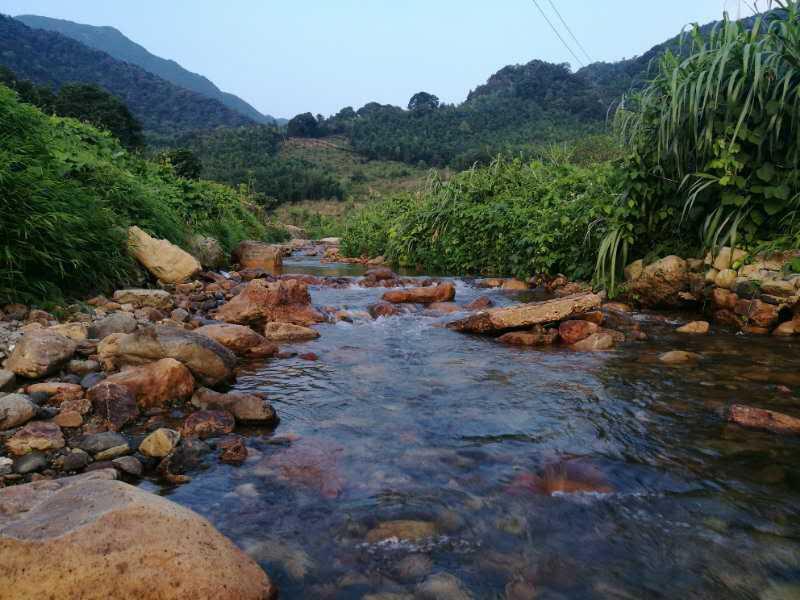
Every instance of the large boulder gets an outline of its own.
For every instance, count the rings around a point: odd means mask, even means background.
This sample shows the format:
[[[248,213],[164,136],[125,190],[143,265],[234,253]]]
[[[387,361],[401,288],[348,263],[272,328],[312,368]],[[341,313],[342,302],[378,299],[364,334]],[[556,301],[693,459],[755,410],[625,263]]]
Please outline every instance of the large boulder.
[[[73,355],[77,348],[76,341],[50,330],[35,330],[27,333],[20,339],[5,366],[9,370],[20,376],[30,378],[40,378],[58,371]]]
[[[228,323],[220,323],[204,326],[194,330],[196,334],[203,335],[224,346],[236,354],[241,356],[257,358],[273,356],[279,352],[278,346],[269,342],[266,338],[247,326]]]
[[[324,321],[324,316],[311,305],[311,299],[305,284],[295,279],[285,280],[269,283],[262,279],[254,279],[248,283],[241,292],[217,311],[216,318],[229,323],[244,324],[259,323],[268,321],[292,323],[305,326]]]
[[[452,301],[455,297],[455,288],[453,284],[449,282],[445,282],[434,286],[399,289],[390,291],[383,294],[382,300],[395,304],[406,303],[412,303],[427,304]]]
[[[465,318],[449,323],[448,328],[461,332],[484,333],[507,331],[518,329],[530,328],[536,325],[542,325],[559,321],[597,309],[601,304],[601,297],[592,293],[584,293],[545,301],[522,304],[506,307],[494,308],[478,312]]]
[[[133,226],[128,229],[128,246],[131,253],[145,268],[159,280],[166,283],[179,283],[187,280],[202,270],[202,265],[192,255],[166,240],[157,239],[150,236],[138,227]]]
[[[195,377],[204,384],[212,386],[233,380],[236,363],[236,356],[224,346],[204,335],[167,325],[163,325],[145,329],[104,342],[99,349],[99,355],[103,364],[130,365],[140,365],[166,358],[174,358],[189,367]]]
[[[250,268],[261,269],[271,272],[274,274],[282,267],[282,258],[283,252],[281,247],[251,240],[245,240],[240,243],[233,252],[232,259],[234,263],[238,263],[242,269]]]
[[[164,600],[192,598],[227,598],[241,600],[268,600],[277,597],[277,590],[260,567],[199,515],[162,497],[118,481],[114,470],[108,469],[72,477],[0,489],[0,571],[3,575],[3,592],[16,599],[65,598],[99,599],[114,598],[150,598]]]
[[[689,273],[686,261],[678,256],[670,255],[644,267],[640,276],[630,283],[630,291],[638,300],[641,305],[650,307],[659,306],[676,306],[682,303],[681,294],[689,290]]]
[[[188,244],[190,253],[194,256],[203,267],[210,269],[218,269],[226,264],[226,256],[220,244],[215,238],[196,234],[190,239]]]
[[[163,406],[173,400],[186,399],[192,395],[195,385],[194,379],[188,368],[178,361],[171,358],[166,358],[138,367],[131,367],[119,373],[112,375],[98,385],[116,384],[126,388],[136,400],[138,406],[143,409]],[[90,397],[94,397],[90,390]]]

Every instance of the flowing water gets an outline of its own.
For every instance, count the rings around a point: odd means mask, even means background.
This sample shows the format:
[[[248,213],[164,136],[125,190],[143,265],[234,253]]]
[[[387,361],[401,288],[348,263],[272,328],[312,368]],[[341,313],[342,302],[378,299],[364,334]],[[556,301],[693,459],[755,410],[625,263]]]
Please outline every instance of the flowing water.
[[[800,359],[797,342],[719,333],[704,337],[682,336],[660,315],[639,315],[650,338],[603,353],[575,353],[562,348],[535,349],[506,347],[489,338],[459,334],[440,327],[447,318],[418,313],[374,320],[357,314],[386,290],[311,288],[313,303],[353,311],[354,322],[319,325],[320,339],[284,348],[318,354],[319,360],[279,359],[244,366],[235,389],[267,392],[282,420],[275,432],[250,432],[248,461],[239,467],[220,464],[211,456],[207,468],[193,472],[190,484],[159,491],[199,512],[260,562],[280,588],[282,598],[361,598],[369,594],[396,593],[385,598],[419,597],[418,584],[431,574],[446,573],[460,579],[462,594],[452,590],[440,598],[610,598],[761,598],[773,600],[800,597],[800,442],[796,439],[746,429],[724,422],[725,408],[737,401],[800,415]],[[361,267],[320,264],[312,259],[289,259],[285,271],[357,276]],[[657,361],[658,354],[674,348],[700,352],[705,359],[695,367],[666,367]],[[459,304],[487,293],[455,278]],[[397,537],[379,541],[380,524],[395,521]],[[488,294],[501,306],[521,299],[495,290]]]

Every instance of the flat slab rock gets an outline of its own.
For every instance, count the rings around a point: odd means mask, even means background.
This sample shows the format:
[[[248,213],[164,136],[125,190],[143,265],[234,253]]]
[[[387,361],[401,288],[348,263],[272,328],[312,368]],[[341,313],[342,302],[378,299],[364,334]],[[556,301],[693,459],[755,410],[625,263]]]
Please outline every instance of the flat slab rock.
[[[474,333],[488,333],[515,330],[560,321],[598,308],[601,304],[601,297],[592,293],[582,293],[545,301],[521,304],[508,307],[494,308],[478,312],[465,318],[449,323],[447,327],[456,331]]]
[[[18,599],[61,598],[103,599],[108,598],[158,598],[162,600],[185,598],[226,598],[242,600],[261,600],[277,598],[277,590],[262,569],[201,516],[164,498],[115,480],[115,469],[106,469],[63,479],[42,481],[0,490],[0,571],[2,578],[0,596]]]

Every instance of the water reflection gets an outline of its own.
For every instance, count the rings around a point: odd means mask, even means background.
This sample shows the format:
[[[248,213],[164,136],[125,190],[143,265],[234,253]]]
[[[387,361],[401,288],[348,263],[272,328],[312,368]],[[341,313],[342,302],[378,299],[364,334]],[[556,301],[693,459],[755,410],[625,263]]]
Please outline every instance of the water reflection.
[[[281,587],[282,598],[361,598],[368,594],[397,594],[383,598],[429,597],[432,589],[446,590],[450,598],[611,598],[800,598],[800,484],[797,440],[727,425],[721,415],[733,401],[797,413],[800,358],[796,343],[716,333],[707,337],[679,336],[669,320],[641,317],[650,339],[601,354],[505,347],[488,338],[464,336],[437,326],[444,318],[419,313],[320,326],[321,338],[289,348],[320,355],[316,363],[293,358],[244,366],[236,388],[267,392],[283,420],[275,432],[254,433],[249,439],[250,457],[240,468],[216,463],[194,474],[190,484],[169,490],[172,498],[202,513],[261,562]],[[363,311],[383,290],[354,287],[311,290],[314,303]],[[361,274],[363,266],[321,265],[312,258],[287,260],[287,271],[339,276]],[[694,366],[666,367],[655,357],[675,348],[700,353],[705,358]],[[464,304],[486,292],[457,281],[457,302]],[[500,306],[514,301],[513,295],[489,292]]]

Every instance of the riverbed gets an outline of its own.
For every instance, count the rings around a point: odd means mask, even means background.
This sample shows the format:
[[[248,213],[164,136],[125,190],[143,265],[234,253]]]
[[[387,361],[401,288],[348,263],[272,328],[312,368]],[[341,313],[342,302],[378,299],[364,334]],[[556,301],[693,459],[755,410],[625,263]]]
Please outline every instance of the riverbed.
[[[735,401],[799,415],[800,359],[798,342],[713,330],[710,336],[685,336],[673,331],[688,315],[638,314],[649,340],[624,344],[609,352],[579,353],[563,348],[512,348],[490,338],[459,334],[441,326],[452,317],[418,312],[374,320],[363,312],[386,290],[353,286],[343,288],[311,287],[313,304],[349,310],[353,320],[318,326],[319,340],[282,346],[283,350],[317,354],[317,361],[296,357],[255,362],[242,366],[235,390],[266,392],[282,420],[276,430],[248,431],[249,459],[241,466],[223,465],[210,458],[206,467],[191,471],[191,483],[170,488],[151,481],[141,484],[197,511],[259,561],[281,589],[281,598],[358,599],[370,594],[424,595],[425,581],[438,576],[452,598],[759,598],[800,598],[800,440],[727,424],[724,411]],[[290,258],[284,272],[359,277],[364,267],[321,263],[311,258]],[[525,295],[478,289],[470,281],[453,278],[459,305],[486,294],[500,306],[527,299]],[[701,353],[703,360],[695,366],[665,366],[656,356],[672,348]],[[399,533],[382,539],[380,531]]]

